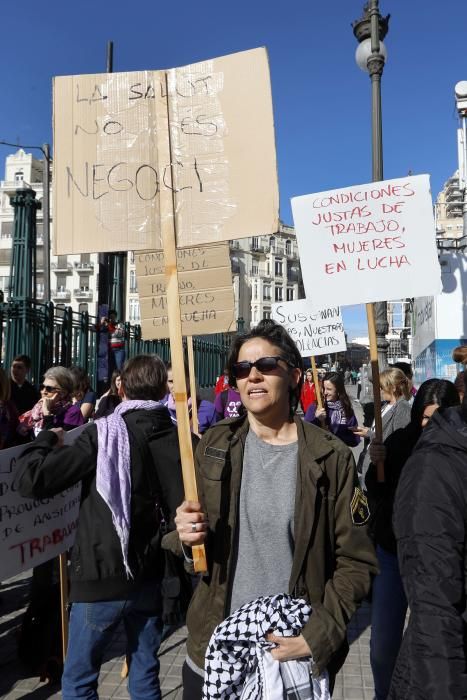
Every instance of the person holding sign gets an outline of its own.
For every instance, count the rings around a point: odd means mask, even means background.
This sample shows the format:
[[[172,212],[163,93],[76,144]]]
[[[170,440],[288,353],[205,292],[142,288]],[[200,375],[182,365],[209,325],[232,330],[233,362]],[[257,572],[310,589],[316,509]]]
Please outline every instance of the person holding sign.
[[[324,390],[325,404],[325,408],[318,408],[316,403],[312,403],[305,414],[304,420],[314,424],[331,432],[343,441],[347,445],[351,447],[357,446],[360,441],[360,437],[353,432],[351,428],[356,428],[358,425],[356,417],[352,407],[350,399],[346,392],[344,382],[342,375],[336,372],[332,372],[325,375],[323,383]]]
[[[184,502],[177,510],[176,522],[177,532],[166,537],[166,546],[189,555],[191,546],[206,543],[209,571],[200,580],[187,616],[188,634],[186,663],[183,668],[184,700],[200,700],[202,691],[206,650],[215,626],[244,604],[263,596],[287,592],[308,602],[314,610],[300,635],[294,637],[268,636],[273,659],[281,661],[300,658],[309,658],[314,678],[329,673],[330,686],[347,653],[346,628],[351,616],[370,589],[371,577],[376,571],[376,556],[365,526],[369,516],[366,500],[360,490],[353,457],[349,449],[333,436],[294,416],[301,393],[303,363],[299,350],[285,329],[272,321],[264,321],[248,333],[234,338],[228,361],[230,381],[238,388],[247,415],[215,424],[203,437],[196,451],[195,460],[200,502]]]
[[[123,622],[127,638],[127,657],[129,661],[129,692],[132,700],[160,700],[158,649],[162,634],[161,582],[164,566],[160,543],[162,534],[183,497],[180,452],[177,434],[167,409],[160,402],[166,391],[167,373],[163,361],[156,355],[141,355],[128,360],[121,373],[122,401],[111,414],[90,424],[71,446],[64,446],[62,429],[43,430],[18,460],[16,483],[23,497],[39,499],[51,497],[82,481],[79,518],[76,525],[76,537],[71,556],[69,597],[72,604],[67,655],[62,680],[63,700],[82,698],[97,699],[98,676],[105,652],[119,624]]]
[[[411,397],[409,380],[400,369],[394,368],[389,368],[380,373],[379,380],[381,391],[381,396],[384,403],[381,410],[382,422],[382,440],[383,442],[395,431],[406,426],[410,422],[411,416],[411,406],[409,402]],[[372,428],[360,426],[353,428],[353,432],[360,437],[368,438],[370,441],[375,438],[374,422]],[[362,479],[364,480],[371,461],[370,453],[368,449],[362,461]]]

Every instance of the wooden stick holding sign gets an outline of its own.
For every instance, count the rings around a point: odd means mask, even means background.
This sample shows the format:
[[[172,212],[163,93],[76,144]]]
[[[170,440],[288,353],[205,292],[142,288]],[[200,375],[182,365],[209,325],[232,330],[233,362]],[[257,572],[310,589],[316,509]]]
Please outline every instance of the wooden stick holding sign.
[[[193,340],[193,336],[187,336],[188,361],[189,367],[190,388],[192,419],[192,429],[195,434],[199,434],[198,408],[197,404],[196,383],[195,365],[194,361]]]
[[[63,662],[65,662],[68,642],[68,612],[67,608],[68,604],[68,585],[67,562],[67,552],[59,554],[60,589],[61,609],[61,621],[62,643],[62,652]]]
[[[173,175],[172,153],[170,131],[171,119],[168,96],[167,100],[158,101],[158,105],[164,105],[164,113],[160,114],[158,121],[166,127],[160,130],[158,144],[158,159],[160,163],[171,163],[171,168],[167,171],[166,187],[161,187],[160,194],[161,230],[165,264],[166,292],[173,377],[174,394],[184,487],[186,500],[198,501],[198,496],[194,465],[185,375],[178,276],[176,252],[176,238]],[[204,544],[192,547],[194,567],[196,572],[207,572],[207,565]],[[167,97],[169,94],[167,72],[165,78]]]
[[[372,303],[366,303],[366,309],[369,335],[370,353],[370,359],[372,375],[374,402],[375,438],[378,442],[382,442],[382,425],[381,404],[377,344],[376,330],[374,306]],[[376,464],[377,470],[377,481],[382,484],[385,480],[384,467],[384,462],[381,461]]]
[[[323,407],[322,396],[321,391],[316,363],[315,357],[311,355],[311,364],[316,395],[318,409],[322,409]]]

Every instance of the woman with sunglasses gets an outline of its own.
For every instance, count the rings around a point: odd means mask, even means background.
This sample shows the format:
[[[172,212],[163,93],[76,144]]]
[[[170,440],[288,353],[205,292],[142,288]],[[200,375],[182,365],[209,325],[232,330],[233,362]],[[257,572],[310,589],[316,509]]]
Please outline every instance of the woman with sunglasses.
[[[68,431],[85,423],[79,404],[73,404],[72,399],[74,388],[73,376],[67,368],[60,366],[49,368],[45,373],[43,383],[40,388],[41,397],[33,408],[20,416],[18,430],[21,435],[29,435],[33,440],[41,430],[53,428],[62,428]]]
[[[185,502],[178,508],[176,519],[178,543],[169,534],[166,544],[190,554],[190,546],[205,543],[209,570],[200,580],[187,616],[188,634],[186,663],[183,668],[184,700],[201,699],[206,649],[215,627],[242,605],[263,596],[288,593],[309,603],[314,610],[298,637],[267,636],[272,643],[271,656],[278,661],[301,658],[309,658],[314,677],[329,673],[330,686],[347,652],[346,629],[350,617],[369,590],[371,577],[375,570],[375,554],[364,525],[369,516],[365,499],[359,488],[354,462],[350,450],[333,436],[294,416],[300,397],[303,372],[302,358],[294,342],[282,327],[270,321],[264,321],[245,335],[237,336],[233,342],[228,362],[230,382],[238,388],[247,415],[215,424],[203,437],[196,451],[195,464],[201,502]]]

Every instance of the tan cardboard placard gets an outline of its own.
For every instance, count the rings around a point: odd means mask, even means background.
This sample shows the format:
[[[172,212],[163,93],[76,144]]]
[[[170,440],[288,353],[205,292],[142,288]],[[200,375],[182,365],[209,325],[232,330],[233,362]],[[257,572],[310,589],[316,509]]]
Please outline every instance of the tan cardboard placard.
[[[173,190],[177,248],[274,233],[278,227],[278,191],[271,92],[266,49],[255,49],[166,71],[149,71],[56,77],[54,81],[54,180],[55,254],[162,249],[161,230],[160,192],[162,188]],[[169,114],[171,163],[158,162],[158,141],[167,125],[158,117],[163,111],[158,103],[167,101]],[[173,184],[167,174],[172,166]]]
[[[177,257],[180,309],[183,335],[195,335],[234,331],[236,326],[235,321],[234,296],[228,243],[215,244],[215,245],[178,249]],[[164,272],[164,253],[155,251],[135,252],[136,271],[140,303],[142,336],[145,340],[167,338],[169,334],[169,324],[167,312],[166,279]]]

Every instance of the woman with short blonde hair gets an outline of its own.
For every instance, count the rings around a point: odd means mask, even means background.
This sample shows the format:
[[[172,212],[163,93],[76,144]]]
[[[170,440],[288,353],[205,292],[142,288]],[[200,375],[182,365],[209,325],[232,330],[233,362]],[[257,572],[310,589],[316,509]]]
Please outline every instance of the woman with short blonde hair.
[[[380,372],[380,387],[383,392],[393,395],[396,399],[403,398],[408,401],[411,397],[410,388],[410,381],[404,373],[399,368],[390,368]]]

